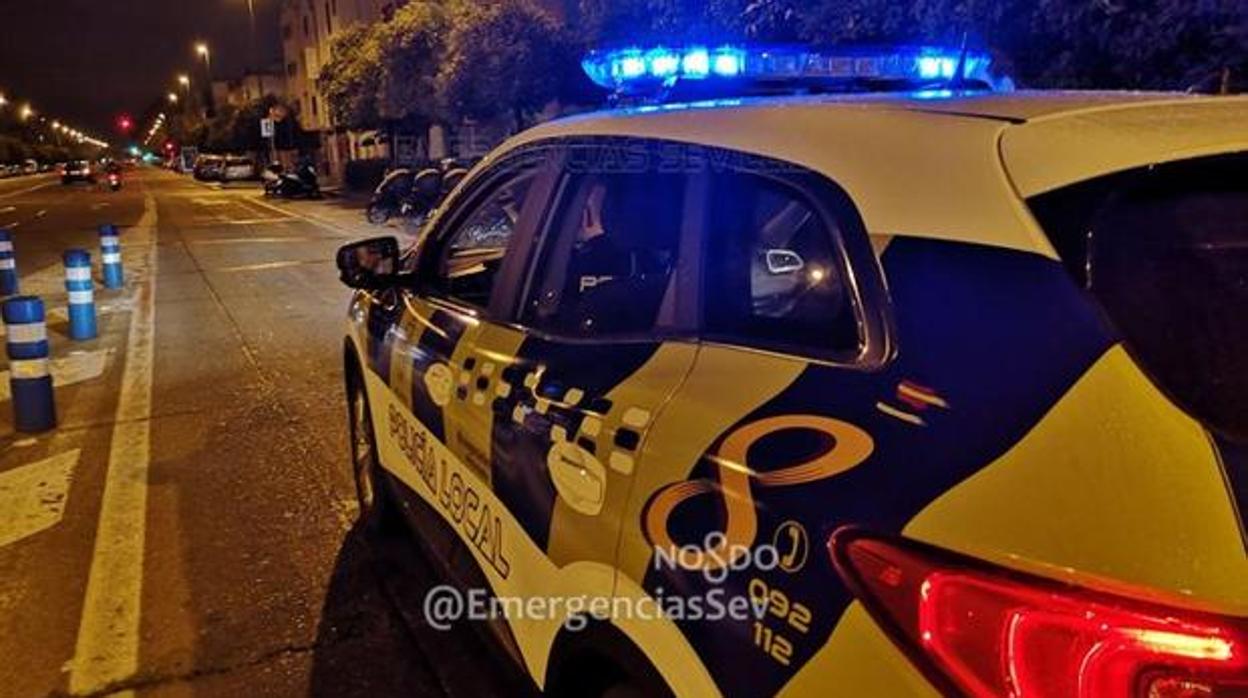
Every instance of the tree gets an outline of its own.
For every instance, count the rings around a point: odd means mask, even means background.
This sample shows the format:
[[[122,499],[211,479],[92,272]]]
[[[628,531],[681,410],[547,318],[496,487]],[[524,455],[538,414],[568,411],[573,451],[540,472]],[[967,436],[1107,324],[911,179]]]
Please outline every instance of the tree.
[[[501,0],[492,4],[460,3],[454,10],[444,58],[438,74],[438,90],[446,107],[456,116],[487,119],[502,116],[512,116],[518,126],[524,126],[540,111],[561,95],[561,87],[570,83],[576,62],[575,44],[554,18],[528,0]]]
[[[381,29],[379,24],[351,26],[335,36],[331,45],[331,59],[321,68],[320,85],[335,123],[350,129],[374,128],[382,122],[378,102],[384,67],[380,41]]]
[[[445,40],[450,28],[449,9],[445,3],[434,0],[415,0],[397,10],[391,22],[378,25],[376,40],[379,48],[382,67],[377,93],[378,112],[383,119],[402,122],[412,130],[422,130],[432,123],[444,120],[445,111],[438,89],[438,67],[445,54]]]

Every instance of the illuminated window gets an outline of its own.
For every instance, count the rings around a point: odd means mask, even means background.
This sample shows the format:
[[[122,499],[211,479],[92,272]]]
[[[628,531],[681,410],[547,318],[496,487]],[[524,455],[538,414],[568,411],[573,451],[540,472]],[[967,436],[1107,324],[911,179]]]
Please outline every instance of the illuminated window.
[[[804,192],[784,182],[759,174],[736,172],[713,176],[710,217],[707,232],[705,325],[709,334],[735,343],[824,352],[855,352],[860,344],[858,322],[834,229],[838,221],[826,219]]]

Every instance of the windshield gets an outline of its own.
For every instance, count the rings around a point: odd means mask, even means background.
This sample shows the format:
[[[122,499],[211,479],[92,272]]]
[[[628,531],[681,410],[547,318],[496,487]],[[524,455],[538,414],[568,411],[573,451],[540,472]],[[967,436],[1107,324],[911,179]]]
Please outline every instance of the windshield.
[[[1243,153],[1167,164],[1116,175],[1040,196],[1030,203],[1067,265],[1085,287],[1093,293],[1121,334],[1127,347],[1162,390],[1210,429],[1236,440],[1248,439],[1248,154]]]

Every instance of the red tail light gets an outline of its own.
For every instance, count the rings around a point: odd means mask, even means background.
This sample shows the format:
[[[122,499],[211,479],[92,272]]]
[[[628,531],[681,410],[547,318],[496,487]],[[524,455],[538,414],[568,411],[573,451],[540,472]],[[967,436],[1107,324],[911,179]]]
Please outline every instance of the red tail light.
[[[1248,698],[1248,621],[1141,601],[997,568],[985,563],[904,540],[875,538],[848,530],[839,532],[830,543],[833,558],[843,577],[876,619],[929,677],[949,694],[985,698]]]

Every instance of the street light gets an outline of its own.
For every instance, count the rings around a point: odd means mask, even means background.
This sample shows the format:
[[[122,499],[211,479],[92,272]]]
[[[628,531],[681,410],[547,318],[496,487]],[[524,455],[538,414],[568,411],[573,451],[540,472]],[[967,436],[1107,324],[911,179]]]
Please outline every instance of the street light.
[[[3,94],[0,94],[0,107],[6,106],[8,104],[8,100],[6,98]]]
[[[23,121],[27,120],[34,115],[34,110],[28,103],[22,106],[20,113],[20,117]]]
[[[204,59],[205,65],[210,82],[211,80],[211,54],[209,46],[206,42],[198,42],[195,46],[196,53]]]
[[[179,99],[177,94],[173,92],[167,93],[167,98],[170,103],[175,105],[178,103]]]

